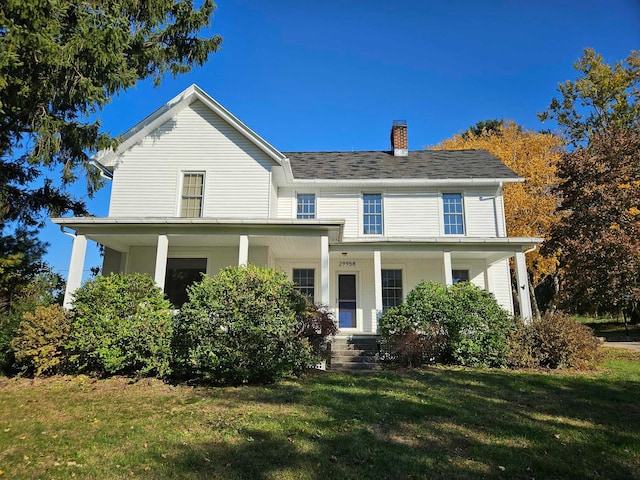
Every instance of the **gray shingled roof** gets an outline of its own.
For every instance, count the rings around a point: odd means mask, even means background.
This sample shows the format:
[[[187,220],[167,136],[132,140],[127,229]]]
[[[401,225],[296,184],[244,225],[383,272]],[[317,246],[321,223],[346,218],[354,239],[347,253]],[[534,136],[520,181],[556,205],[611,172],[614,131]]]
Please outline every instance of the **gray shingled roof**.
[[[406,157],[394,156],[393,152],[383,151],[329,152],[282,152],[290,161],[294,177],[298,179],[475,179],[496,178],[513,179],[519,177],[497,158],[486,150],[420,150],[410,151]]]

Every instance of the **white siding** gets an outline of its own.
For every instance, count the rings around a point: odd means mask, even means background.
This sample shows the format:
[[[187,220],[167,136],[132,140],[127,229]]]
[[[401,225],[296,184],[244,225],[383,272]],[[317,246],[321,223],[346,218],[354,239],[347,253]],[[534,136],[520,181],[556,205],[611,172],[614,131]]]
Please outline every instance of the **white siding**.
[[[244,137],[201,103],[196,101],[169,121],[163,124],[138,144],[124,154],[114,172],[110,210],[110,216],[131,216],[170,217],[179,215],[179,203],[181,171],[205,171],[205,186],[203,216],[212,217],[244,217],[267,218],[269,214],[269,197],[271,185],[270,169],[274,162]]]
[[[360,223],[359,219],[360,211],[360,201],[361,195],[358,193],[321,193],[316,199],[316,203],[318,214],[318,218],[341,219],[345,219],[344,236],[346,238],[359,236],[360,231],[359,227]]]
[[[295,218],[295,213],[297,213],[293,209],[295,194],[294,190],[289,188],[278,188],[277,211],[277,218]]]
[[[506,310],[511,313],[514,311],[512,294],[511,289],[511,280],[509,264],[508,260],[504,260],[496,263],[490,266],[487,273],[489,284],[489,290],[495,297],[498,303]]]
[[[148,247],[144,247],[134,246],[130,248],[127,265],[127,273],[137,272],[138,273],[144,273],[148,274],[153,278],[155,274],[156,246]]]
[[[416,236],[421,237],[429,237],[438,236],[440,231],[440,214],[437,194],[387,193],[383,197],[385,236],[408,237]]]
[[[497,237],[496,222],[495,199],[495,191],[487,191],[485,192],[465,192],[464,197],[464,203],[465,217],[467,229],[467,236],[476,237]]]

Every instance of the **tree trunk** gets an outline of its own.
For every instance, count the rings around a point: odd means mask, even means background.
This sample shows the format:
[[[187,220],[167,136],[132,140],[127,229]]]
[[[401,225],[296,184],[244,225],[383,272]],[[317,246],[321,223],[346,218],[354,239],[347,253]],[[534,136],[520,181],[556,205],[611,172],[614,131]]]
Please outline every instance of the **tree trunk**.
[[[534,317],[536,320],[540,320],[541,316],[541,313],[539,309],[535,292],[535,289],[531,281],[528,281],[530,298],[533,313]]]

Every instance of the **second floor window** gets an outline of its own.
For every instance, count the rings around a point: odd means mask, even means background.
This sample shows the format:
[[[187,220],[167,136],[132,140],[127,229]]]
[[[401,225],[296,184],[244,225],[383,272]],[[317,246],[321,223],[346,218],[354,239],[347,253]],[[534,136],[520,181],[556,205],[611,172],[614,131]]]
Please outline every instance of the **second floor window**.
[[[444,233],[447,235],[451,234],[454,235],[460,235],[464,234],[464,223],[462,193],[446,193],[442,195],[444,219]]]
[[[382,205],[382,198],[381,194],[363,194],[363,233],[366,235],[381,235],[383,232]]]
[[[202,210],[204,187],[204,173],[183,173],[183,179],[180,216],[192,218],[202,216]]]
[[[297,194],[297,219],[312,219],[316,218],[316,209],[315,194]]]

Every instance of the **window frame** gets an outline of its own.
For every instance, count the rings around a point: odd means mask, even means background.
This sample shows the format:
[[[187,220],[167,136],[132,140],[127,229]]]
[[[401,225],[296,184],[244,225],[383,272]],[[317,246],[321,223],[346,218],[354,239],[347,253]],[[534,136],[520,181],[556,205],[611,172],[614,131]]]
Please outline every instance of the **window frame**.
[[[452,278],[452,284],[455,284],[463,282],[471,282],[471,272],[469,268],[452,268],[451,272]],[[466,272],[466,279],[459,279],[460,275],[456,276],[454,272]]]
[[[181,218],[200,218],[204,216],[204,203],[206,179],[206,172],[202,171],[182,171],[180,177],[180,193],[178,211],[178,216]],[[185,180],[188,176],[200,176],[202,180],[200,195],[185,195]],[[195,216],[188,216],[183,214],[185,200],[190,200],[193,199],[199,199],[200,205],[199,214]]]
[[[382,311],[384,312],[393,307],[400,305],[404,300],[404,270],[401,268],[381,268],[381,285],[382,293],[381,291],[382,303]],[[384,281],[385,272],[399,272],[399,276],[400,286],[386,287],[384,286],[385,280]],[[388,292],[390,291],[399,292],[399,297],[395,296],[396,304],[391,306],[385,305],[385,291]]]
[[[305,193],[301,192],[296,194],[296,219],[317,219],[317,199],[315,193]],[[313,211],[309,212],[300,211],[301,206],[311,206]],[[313,203],[304,202],[300,203],[303,197],[313,197]]]
[[[361,195],[362,214],[361,215],[362,227],[361,231],[363,236],[382,236],[384,233],[384,202],[382,193],[375,193],[363,192]],[[366,211],[367,202],[365,201],[365,197],[379,197],[380,212],[368,213]],[[372,232],[367,230],[367,226],[377,226],[377,223],[370,223],[366,222],[367,217],[380,217],[379,226],[380,231]]]
[[[310,301],[315,302],[316,286],[316,267],[300,266],[292,267],[291,278],[295,289],[307,297]],[[296,283],[296,271],[311,271],[311,277],[307,276],[304,278],[308,279],[310,278],[313,282],[311,286],[307,285],[303,285]],[[302,290],[311,288],[311,295],[310,295]]]
[[[440,196],[441,202],[442,226],[442,234],[448,236],[465,236],[467,231],[466,224],[464,194],[463,192],[442,192]],[[446,210],[449,204],[450,203],[445,201],[445,197],[454,195],[458,196],[460,200],[460,212],[447,212]],[[447,229],[453,226],[460,227],[462,231],[451,232],[447,232]],[[447,223],[447,219],[451,217],[454,218],[459,218],[461,222],[451,223]]]

